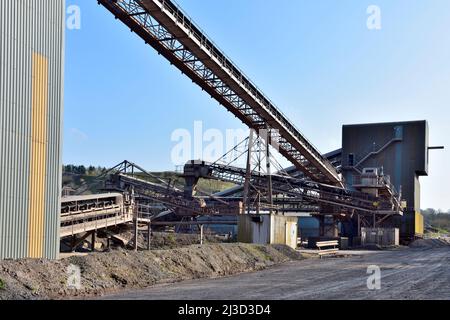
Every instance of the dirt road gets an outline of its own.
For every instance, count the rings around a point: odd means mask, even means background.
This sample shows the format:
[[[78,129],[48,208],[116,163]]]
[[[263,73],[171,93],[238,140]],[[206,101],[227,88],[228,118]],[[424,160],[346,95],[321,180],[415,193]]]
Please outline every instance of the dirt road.
[[[149,289],[123,293],[103,298],[108,299],[162,299],[166,300],[175,299],[185,300],[232,299],[266,299],[285,300],[308,299],[450,299],[450,247],[428,249],[420,248],[389,251],[379,251],[364,255],[335,259],[331,258],[320,260],[314,259],[292,262],[263,271],[218,279],[189,281],[177,284],[156,286]],[[367,268],[372,265],[380,266],[381,272],[381,290],[368,290],[367,285]]]

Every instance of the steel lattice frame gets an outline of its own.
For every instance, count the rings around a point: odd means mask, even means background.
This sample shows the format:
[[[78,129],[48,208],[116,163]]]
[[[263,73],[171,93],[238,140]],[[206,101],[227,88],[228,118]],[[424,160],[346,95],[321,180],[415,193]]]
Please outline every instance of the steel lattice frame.
[[[273,139],[279,146],[280,153],[294,164],[297,168],[314,181],[336,185],[342,185],[341,179],[335,169],[320,153],[299,131],[257,88],[192,22],[181,10],[170,1],[166,0],[99,0],[99,2],[161,54],[230,111],[244,123],[255,130],[271,128],[278,134]],[[188,37],[190,42],[198,44],[189,48],[183,43]],[[178,27],[176,35],[167,29]],[[213,71],[211,66],[217,67],[221,71]]]
[[[273,187],[273,191],[274,195],[282,195],[287,198],[281,199],[276,199],[278,204],[287,203],[294,201],[299,201],[298,205],[308,207],[312,204],[319,205],[323,205],[341,210],[341,213],[347,212],[353,214],[354,210],[362,215],[368,214],[370,215],[375,214],[386,215],[387,211],[390,214],[396,211],[392,207],[393,203],[388,199],[381,199],[362,192],[352,191],[320,184],[302,179],[295,178],[277,175],[272,175]],[[201,167],[207,168],[208,175],[202,175],[201,178],[212,179],[235,183],[239,185],[243,184],[245,179],[246,173],[245,169],[235,167],[228,165],[203,163],[188,163],[186,172],[196,173],[202,172]],[[252,172],[251,181],[252,187],[264,192],[267,191],[267,175],[256,172]],[[380,206],[376,206],[375,202],[382,200]]]
[[[186,199],[182,191],[162,180],[133,163],[128,161],[125,161],[106,172],[101,176],[105,178],[105,184],[104,189],[107,191],[113,191],[128,194],[136,199],[138,209],[149,205],[149,203],[159,203],[173,210],[176,214],[192,216],[206,215],[210,216],[219,215],[235,215],[239,209],[239,203],[226,204],[220,203],[208,207],[204,206],[200,200],[196,199]],[[157,180],[162,183],[154,183],[147,180]]]

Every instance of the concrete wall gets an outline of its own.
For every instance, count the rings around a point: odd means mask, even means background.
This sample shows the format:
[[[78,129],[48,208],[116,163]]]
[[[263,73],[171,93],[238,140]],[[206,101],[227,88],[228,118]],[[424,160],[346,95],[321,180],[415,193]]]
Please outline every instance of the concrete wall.
[[[63,64],[65,17],[65,0],[0,0],[0,259],[9,258],[57,258],[59,250],[59,203],[61,179],[61,133],[63,94]]]
[[[347,184],[352,185],[353,176],[356,172],[349,167],[351,163],[349,161],[352,154],[356,162],[372,151],[377,151],[394,137],[400,140],[392,143],[380,153],[370,157],[360,165],[360,168],[371,167],[383,167],[385,174],[390,176],[392,183],[398,191],[401,185],[403,198],[407,203],[407,209],[403,217],[390,220],[393,225],[400,228],[401,237],[408,238],[414,236],[416,228],[415,224],[420,222],[420,218],[415,213],[420,211],[420,186],[419,177],[428,175],[428,125],[426,121],[413,121],[409,122],[383,123],[352,125],[343,126],[343,149],[342,153],[343,169],[343,174]]]
[[[238,242],[247,243],[265,244],[269,244],[271,240],[270,238],[271,234],[270,230],[271,222],[270,215],[240,215],[238,219]]]
[[[271,239],[271,244],[285,244],[293,248],[297,248],[298,234],[298,217],[291,217],[276,215],[272,215],[271,220],[271,230],[272,234]]]
[[[399,246],[399,228],[361,228],[361,244],[363,245],[372,244],[376,244],[384,247],[389,246]]]
[[[238,222],[238,241],[244,243],[269,244],[284,244],[293,248],[297,248],[298,230],[298,217],[289,217],[277,215],[240,215]]]

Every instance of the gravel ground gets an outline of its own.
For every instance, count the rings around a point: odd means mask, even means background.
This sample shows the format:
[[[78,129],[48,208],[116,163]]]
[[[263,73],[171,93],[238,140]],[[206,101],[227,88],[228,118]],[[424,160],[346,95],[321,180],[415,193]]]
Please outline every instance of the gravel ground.
[[[175,249],[133,252],[123,250],[119,250],[107,253],[98,253],[86,255],[77,255],[57,261],[36,260],[0,261],[0,299],[51,299],[82,298],[116,292],[128,289],[147,288],[156,284],[177,282],[190,279],[215,278],[259,270],[296,259],[301,259],[301,255],[286,246],[269,246],[238,244],[210,244],[201,246],[196,245]],[[67,284],[69,274],[67,268],[72,265],[77,266],[81,273],[81,286],[79,290],[69,288]]]
[[[147,299],[206,300],[210,299],[257,300],[273,299],[275,300],[358,299],[441,299],[450,300],[450,248],[446,242],[430,240],[420,240],[411,247],[385,251],[373,251],[368,254],[340,259],[333,259],[329,258],[320,260],[312,259],[291,262],[262,271],[248,274],[243,274],[222,279],[189,281],[172,285],[157,286],[149,289],[123,293],[106,297],[108,299]],[[369,290],[367,286],[368,267],[373,265],[379,266],[381,271],[381,290]]]

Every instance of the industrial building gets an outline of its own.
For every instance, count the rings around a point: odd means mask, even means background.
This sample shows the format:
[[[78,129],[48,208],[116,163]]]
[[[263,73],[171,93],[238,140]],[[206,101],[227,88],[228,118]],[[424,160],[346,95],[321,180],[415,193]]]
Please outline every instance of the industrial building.
[[[428,155],[429,151],[428,132],[428,123],[424,121],[403,122],[366,124],[350,125],[343,126],[342,153],[342,170],[344,178],[349,188],[363,190],[368,181],[373,185],[373,179],[386,179],[400,195],[403,202],[403,215],[386,219],[380,226],[400,228],[400,239],[412,239],[417,236],[423,236],[424,229],[423,224],[423,217],[420,212],[420,187],[419,176],[428,176]],[[346,235],[355,236],[348,229]]]
[[[11,258],[57,258],[59,250],[59,208],[61,177],[61,137],[63,98],[63,70],[65,15],[65,0],[1,0],[0,5],[0,237],[0,259]]]
[[[58,258],[60,239],[72,249],[90,236],[94,250],[96,232],[120,225],[134,225],[134,246],[137,251],[139,224],[146,224],[149,238],[154,225],[197,225],[203,234],[203,225],[218,226],[238,225],[238,239],[245,242],[281,243],[296,247],[299,227],[301,239],[305,231],[318,233],[316,237],[347,238],[355,245],[361,238],[363,230],[387,228],[407,241],[423,234],[423,219],[420,213],[420,190],[419,177],[428,174],[428,124],[424,121],[344,126],[342,148],[323,155],[278,108],[214,43],[176,4],[169,0],[98,0],[99,4],[176,67],[250,129],[250,136],[233,148],[234,160],[245,156],[247,168],[241,168],[220,159],[213,163],[190,160],[183,169],[184,185],[176,185],[174,181],[157,177],[132,162],[124,161],[94,179],[103,183],[102,194],[86,196],[67,196],[61,199],[61,132],[63,92],[64,22],[65,4],[63,0],[1,0],[0,5],[0,98],[0,258]],[[232,183],[236,187],[214,194],[199,193],[197,185],[200,179],[214,179]],[[289,168],[278,167],[271,146],[277,144],[279,153],[293,165]],[[302,227],[302,215],[309,218],[310,227]]]

